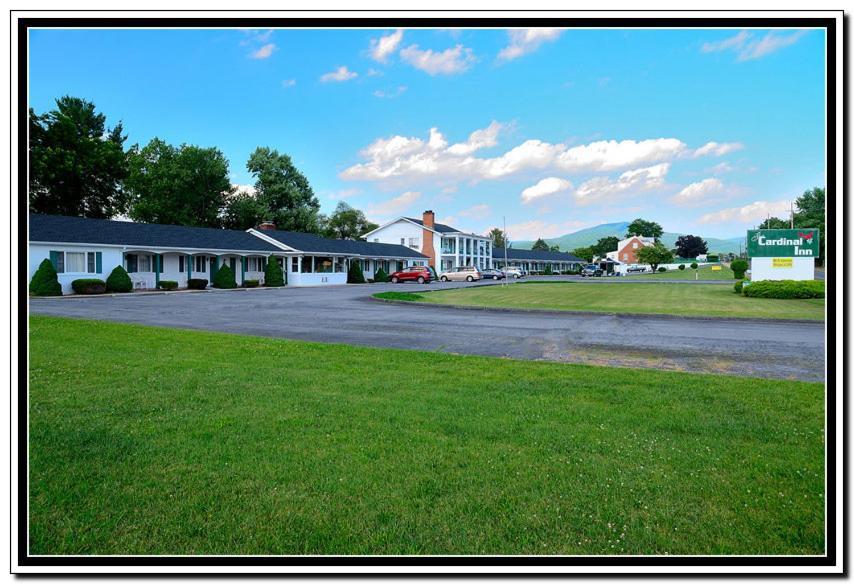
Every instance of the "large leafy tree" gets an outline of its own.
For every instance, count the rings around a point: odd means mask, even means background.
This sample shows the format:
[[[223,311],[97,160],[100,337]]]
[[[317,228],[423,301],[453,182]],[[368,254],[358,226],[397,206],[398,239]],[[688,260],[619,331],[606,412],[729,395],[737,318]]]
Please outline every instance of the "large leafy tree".
[[[680,235],[676,241],[676,253],[683,258],[695,258],[699,255],[704,254],[708,252],[707,244],[703,238],[693,235]]]
[[[222,213],[222,224],[226,229],[245,230],[253,227],[257,227],[263,221],[267,211],[266,207],[253,195],[245,191],[241,191],[233,194],[228,197]]]
[[[615,236],[607,236],[599,239],[592,247],[594,255],[601,257],[605,257],[607,253],[616,251],[619,243],[619,238]]]
[[[496,227],[491,229],[488,235],[490,237],[493,246],[498,248],[502,248],[506,247],[506,235],[503,230]]]
[[[819,235],[820,247],[820,257],[822,262],[825,254],[827,236],[826,231],[825,190],[824,188],[815,187],[804,192],[801,196],[796,199],[795,204],[798,210],[794,214],[794,223],[796,228],[818,228],[820,231]]]
[[[321,216],[320,220],[323,236],[331,238],[353,240],[357,240],[364,234],[377,228],[378,224],[372,222],[367,219],[362,211],[354,208],[345,202],[341,200],[337,205],[335,210],[329,217]]]
[[[125,140],[121,122],[111,129],[106,127],[105,115],[97,112],[93,103],[80,98],[66,96],[56,100],[56,109],[40,115],[29,109],[29,173],[30,209],[34,212],[98,218],[109,218],[125,211],[125,199],[121,185],[127,173],[127,163],[123,145]]]
[[[221,223],[220,212],[232,188],[229,179],[228,162],[222,152],[215,148],[204,148],[192,145],[173,146],[155,137],[144,149],[134,144],[129,153],[129,174],[125,184],[130,197],[129,216],[139,222],[218,227]]]
[[[758,228],[761,229],[787,229],[791,227],[790,221],[775,217],[769,217],[760,224]]]
[[[247,168],[255,177],[256,198],[266,208],[264,219],[274,222],[279,229],[313,233],[320,233],[319,214],[320,205],[306,177],[296,168],[288,155],[266,147],[258,147],[251,155],[247,163]]]
[[[672,262],[674,258],[672,252],[659,242],[655,242],[654,244],[645,246],[638,250],[637,257],[638,262],[644,264],[649,264],[654,272],[658,267],[661,264]]]
[[[576,248],[572,251],[572,254],[588,262],[592,261],[593,256],[597,255],[592,246],[588,246],[584,247],[580,247]]]
[[[659,223],[638,218],[631,222],[627,228],[627,236],[634,236],[652,237],[658,240],[663,234],[663,229]]]
[[[533,250],[550,251],[550,246],[542,238],[538,238],[533,244],[531,248]]]

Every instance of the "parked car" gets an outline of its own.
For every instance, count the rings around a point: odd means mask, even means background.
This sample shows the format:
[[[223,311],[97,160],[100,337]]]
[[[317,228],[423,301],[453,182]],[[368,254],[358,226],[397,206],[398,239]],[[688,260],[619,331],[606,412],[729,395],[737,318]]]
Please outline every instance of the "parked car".
[[[509,278],[511,277],[517,279],[525,276],[528,272],[517,267],[509,267],[504,270],[505,277]]]
[[[648,271],[646,267],[647,266],[634,264],[635,265],[628,266],[627,271],[627,273],[644,272]]]
[[[410,281],[415,281],[421,284],[430,282],[432,278],[429,268],[424,266],[411,266],[395,272],[390,275],[390,281],[394,283]]]
[[[580,274],[583,277],[599,277],[603,276],[603,270],[598,266],[594,264],[590,264],[582,267]]]
[[[473,266],[462,266],[446,271],[441,274],[440,280],[444,282],[449,281],[466,281],[470,282],[481,279],[481,275],[477,268]]]
[[[504,272],[500,270],[496,269],[485,269],[480,271],[481,277],[483,279],[491,279],[496,280],[503,279],[506,277]]]

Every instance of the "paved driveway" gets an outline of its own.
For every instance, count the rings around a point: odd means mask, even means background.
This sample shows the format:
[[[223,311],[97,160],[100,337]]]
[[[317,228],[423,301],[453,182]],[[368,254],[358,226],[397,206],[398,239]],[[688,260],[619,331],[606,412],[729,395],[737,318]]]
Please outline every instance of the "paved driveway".
[[[717,372],[766,377],[823,380],[824,332],[822,323],[773,323],[749,321],[679,319],[651,317],[554,313],[493,312],[428,305],[403,305],[378,302],[369,298],[372,293],[391,289],[408,291],[456,287],[467,284],[436,283],[425,286],[381,284],[314,288],[290,288],[179,294],[30,300],[30,311],[35,313],[326,342],[518,358],[707,372]]]

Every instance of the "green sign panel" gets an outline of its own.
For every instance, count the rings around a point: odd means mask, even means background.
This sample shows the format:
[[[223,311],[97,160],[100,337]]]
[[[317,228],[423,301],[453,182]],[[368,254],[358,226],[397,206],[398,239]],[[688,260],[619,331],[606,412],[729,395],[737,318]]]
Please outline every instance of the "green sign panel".
[[[806,229],[778,229],[748,230],[747,237],[748,257],[819,257],[819,230],[811,227]]]

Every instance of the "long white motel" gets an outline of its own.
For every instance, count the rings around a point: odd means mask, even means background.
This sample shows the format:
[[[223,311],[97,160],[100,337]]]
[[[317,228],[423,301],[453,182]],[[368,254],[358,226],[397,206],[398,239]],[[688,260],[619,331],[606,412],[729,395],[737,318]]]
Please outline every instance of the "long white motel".
[[[563,271],[582,264],[583,260],[566,253],[523,250],[494,248],[488,238],[459,231],[444,225],[425,226],[403,217],[391,224],[403,222],[413,227],[411,236],[395,236],[393,241],[381,241],[376,230],[369,241],[337,240],[304,233],[279,230],[269,223],[244,231],[156,224],[50,215],[29,214],[29,280],[43,260],[49,259],[55,268],[64,294],[71,294],[71,281],[82,278],[105,279],[116,266],[123,266],[129,274],[136,290],[156,289],[161,280],[176,281],[182,289],[192,277],[211,281],[220,266],[230,265],[239,286],[248,280],[257,280],[263,285],[266,262],[275,260],[281,264],[287,286],[320,286],[346,284],[350,262],[359,262],[366,278],[373,278],[379,268],[388,273],[413,265],[431,265],[440,272],[458,265],[473,265],[483,268],[498,266],[516,266],[531,271],[545,270],[548,265],[554,271]],[[452,261],[445,253],[440,259],[435,250],[454,250]],[[441,233],[434,248],[434,233]]]

